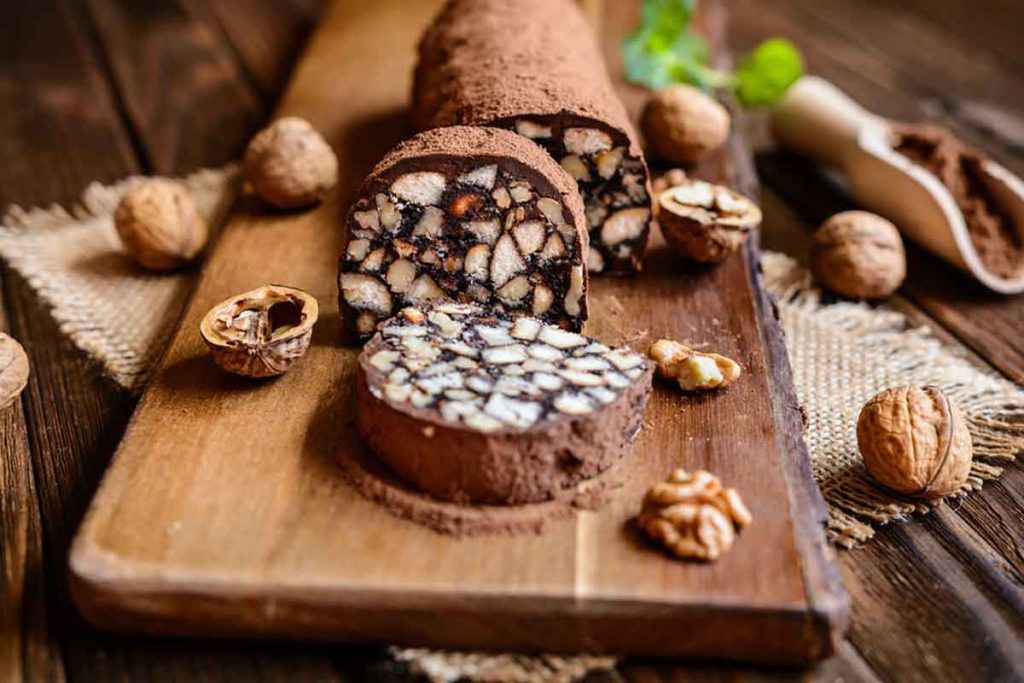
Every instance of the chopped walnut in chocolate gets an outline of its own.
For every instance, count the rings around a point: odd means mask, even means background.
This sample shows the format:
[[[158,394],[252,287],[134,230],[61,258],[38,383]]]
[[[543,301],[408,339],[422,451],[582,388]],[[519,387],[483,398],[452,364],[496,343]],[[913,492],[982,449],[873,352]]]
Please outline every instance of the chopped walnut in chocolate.
[[[742,370],[738,363],[724,356],[714,353],[701,352],[674,341],[660,338],[650,348],[647,355],[657,363],[657,374],[664,379],[676,380],[683,391],[705,391],[727,386],[740,377]]]
[[[392,152],[371,175],[349,215],[350,238],[340,265],[339,290],[346,323],[359,337],[369,337],[378,322],[402,307],[438,300],[457,300],[485,304],[498,312],[530,314],[578,331],[586,318],[587,276],[583,260],[586,241],[578,199],[576,205],[557,188],[558,167],[534,147],[530,149],[536,159],[520,153],[529,143],[506,131],[451,128],[422,134]],[[465,140],[479,138],[478,153],[464,153]]]
[[[645,497],[642,510],[637,519],[638,526],[651,538],[679,558],[713,561],[732,548],[737,532],[752,523],[752,516],[735,489],[725,489],[717,477],[701,469],[692,474],[677,468],[667,480],[651,487]]]

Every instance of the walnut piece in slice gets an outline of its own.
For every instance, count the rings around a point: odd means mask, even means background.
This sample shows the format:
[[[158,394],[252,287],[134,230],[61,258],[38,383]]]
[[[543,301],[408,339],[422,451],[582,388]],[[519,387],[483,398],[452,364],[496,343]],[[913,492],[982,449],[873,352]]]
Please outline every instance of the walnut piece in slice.
[[[247,377],[260,378],[284,374],[308,349],[313,327],[318,317],[318,302],[313,296],[299,289],[277,285],[268,285],[232,297],[214,306],[202,320],[200,328],[201,335],[217,364],[229,372]]]
[[[649,349],[648,356],[657,363],[657,372],[660,377],[677,381],[683,391],[704,391],[727,386],[740,377],[742,370],[738,363],[724,356],[714,353],[701,352],[672,340],[658,339]]]
[[[760,208],[747,198],[728,188],[700,180],[675,176],[679,183],[657,193],[657,219],[665,238],[680,256],[686,259],[703,263],[717,263],[723,261],[745,242],[750,232],[760,224],[762,216]]]
[[[651,538],[679,558],[712,561],[716,560],[733,546],[737,532],[752,523],[752,516],[735,489],[725,489],[717,477],[701,469],[692,474],[677,468],[667,480],[651,487],[645,497],[642,510],[637,519],[638,526]]]

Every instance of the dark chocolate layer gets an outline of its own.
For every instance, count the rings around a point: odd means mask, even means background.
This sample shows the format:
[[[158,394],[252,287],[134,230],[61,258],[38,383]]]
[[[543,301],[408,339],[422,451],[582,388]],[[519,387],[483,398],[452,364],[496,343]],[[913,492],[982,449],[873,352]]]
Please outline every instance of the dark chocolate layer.
[[[583,259],[588,246],[582,206],[574,183],[542,149],[520,136],[496,128],[450,127],[423,132],[393,148],[368,176],[347,216],[348,240],[339,265],[339,299],[343,322],[351,337],[368,339],[376,324],[406,305],[439,299],[477,302],[514,315],[530,314],[577,331],[587,318],[587,277]]]

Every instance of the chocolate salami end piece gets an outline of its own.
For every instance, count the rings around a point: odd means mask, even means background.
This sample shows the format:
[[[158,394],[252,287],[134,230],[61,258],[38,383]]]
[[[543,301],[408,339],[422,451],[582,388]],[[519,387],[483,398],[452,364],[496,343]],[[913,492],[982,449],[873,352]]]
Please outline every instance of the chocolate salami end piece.
[[[626,348],[612,349],[592,339],[527,316],[516,319],[494,314],[475,304],[445,303],[406,309],[383,325],[360,354],[357,383],[357,427],[364,442],[394,473],[437,499],[462,502],[514,504],[546,500],[583,480],[596,476],[627,454],[641,427],[654,367],[641,355]]]
[[[590,273],[640,271],[652,217],[647,168],[634,130],[608,76],[592,31],[573,0],[450,0],[421,39],[413,96],[413,116],[421,129],[458,124],[495,126],[513,130],[544,147],[576,180],[585,205],[590,242],[587,258]]]
[[[499,129],[456,126],[424,132],[395,147],[368,176],[347,216],[348,241],[339,265],[339,302],[346,330],[356,338],[367,339],[379,323],[405,306],[441,299],[485,304],[499,312],[531,315],[569,329],[580,330],[587,317],[586,229],[582,204],[572,179],[538,146],[515,134]]]

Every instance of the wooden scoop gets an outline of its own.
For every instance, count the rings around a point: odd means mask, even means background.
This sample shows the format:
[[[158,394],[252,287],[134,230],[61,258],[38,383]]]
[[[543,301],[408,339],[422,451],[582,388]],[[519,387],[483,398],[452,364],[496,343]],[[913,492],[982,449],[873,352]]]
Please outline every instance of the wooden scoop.
[[[867,111],[829,82],[817,77],[807,76],[795,83],[773,113],[773,130],[780,143],[825,164],[837,167],[845,173],[857,201],[865,207],[892,220],[903,233],[934,254],[971,274],[992,290],[1006,294],[1024,293],[1024,273],[1010,280],[985,269],[971,240],[963,215],[950,192],[934,174],[894,150],[897,141],[891,122]],[[1024,181],[994,161],[986,161],[983,167],[985,180],[992,195],[1011,220],[1024,241]]]

